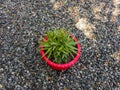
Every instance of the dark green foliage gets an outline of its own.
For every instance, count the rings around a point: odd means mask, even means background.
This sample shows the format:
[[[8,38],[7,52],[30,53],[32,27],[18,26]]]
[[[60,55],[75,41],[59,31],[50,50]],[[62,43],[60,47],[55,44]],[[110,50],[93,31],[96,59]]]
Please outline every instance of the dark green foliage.
[[[45,52],[45,55],[54,62],[60,64],[60,63],[64,63],[68,62],[68,58],[70,57],[74,58],[74,54],[76,54],[76,49],[77,51],[76,44],[79,42],[74,42],[73,38],[70,38],[70,32],[67,32],[63,29],[57,30],[59,29],[56,29],[52,31],[48,31],[46,35],[48,38],[48,40],[43,41],[45,42],[40,42],[40,46],[41,45],[45,48],[43,48]]]

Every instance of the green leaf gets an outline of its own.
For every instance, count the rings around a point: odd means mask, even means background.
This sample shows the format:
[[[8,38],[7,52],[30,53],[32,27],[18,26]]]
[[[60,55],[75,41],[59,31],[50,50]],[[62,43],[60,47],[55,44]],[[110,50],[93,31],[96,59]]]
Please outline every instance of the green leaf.
[[[47,34],[46,35],[48,38],[48,40],[43,41],[45,42],[40,42],[38,43],[44,47],[43,50],[45,50],[45,56],[46,54],[48,58],[52,58],[54,62],[59,63],[63,63],[67,62],[67,58],[70,56],[74,57],[73,56],[73,54],[78,52],[77,51],[76,44],[79,42],[74,42],[73,38],[70,38],[70,31],[67,30],[66,32],[65,29],[61,28],[62,29],[55,29],[52,31],[48,30]]]
[[[50,53],[51,48],[49,48],[45,53],[46,56],[49,52]]]
[[[72,56],[73,59],[74,57],[74,56],[70,51],[70,55]]]

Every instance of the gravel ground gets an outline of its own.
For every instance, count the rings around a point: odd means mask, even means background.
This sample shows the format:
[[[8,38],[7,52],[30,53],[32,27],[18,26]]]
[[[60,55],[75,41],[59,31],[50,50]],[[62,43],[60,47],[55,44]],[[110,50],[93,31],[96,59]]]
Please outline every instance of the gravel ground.
[[[120,90],[120,14],[119,7],[120,3],[119,0],[114,1],[108,0],[56,0],[58,1],[52,0],[0,0],[0,90]],[[39,38],[45,34],[49,29],[51,30],[54,28],[61,28],[63,27],[70,30],[80,40],[82,48],[82,52],[81,57],[75,65],[69,69],[65,71],[59,72],[52,69],[46,65],[44,61],[40,59],[38,42]],[[92,30],[89,34],[89,28],[86,29],[84,25],[80,28],[76,26],[80,18],[87,18],[87,23],[89,22],[88,26],[94,26],[94,30]],[[93,34],[92,38],[88,37]]]

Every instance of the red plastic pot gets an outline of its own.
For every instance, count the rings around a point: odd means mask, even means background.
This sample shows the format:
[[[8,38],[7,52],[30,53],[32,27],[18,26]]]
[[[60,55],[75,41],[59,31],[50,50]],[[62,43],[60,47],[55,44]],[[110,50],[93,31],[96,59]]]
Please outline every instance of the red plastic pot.
[[[40,52],[41,56],[44,56],[42,57],[45,62],[52,68],[56,70],[61,70],[59,71],[64,70],[65,70],[69,68],[75,64],[78,60],[81,54],[81,45],[79,43],[76,45],[77,49],[77,53],[74,58],[74,59],[69,62],[65,64],[59,64],[55,63],[48,59],[46,55],[45,54],[44,49],[43,51],[43,46],[40,46]],[[76,42],[78,41],[76,37],[74,37],[71,33],[70,37],[74,39],[75,43]],[[47,37],[43,38],[46,40],[47,40]],[[44,40],[43,39],[43,41],[44,41]]]

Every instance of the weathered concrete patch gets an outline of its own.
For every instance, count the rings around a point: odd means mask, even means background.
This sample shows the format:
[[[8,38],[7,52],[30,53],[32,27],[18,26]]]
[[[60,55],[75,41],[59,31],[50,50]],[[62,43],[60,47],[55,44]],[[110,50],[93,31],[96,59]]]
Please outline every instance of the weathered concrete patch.
[[[116,61],[116,62],[120,62],[120,51],[118,51],[116,52],[111,55]]]
[[[94,39],[94,35],[93,32],[95,29],[94,25],[88,22],[87,18],[83,18],[79,19],[79,20],[75,25],[76,28],[83,31],[84,35],[88,38],[90,39]]]
[[[120,9],[119,4],[120,6],[120,0],[113,0],[113,3],[115,7],[113,10],[112,14],[115,16],[116,16],[120,15]]]
[[[120,33],[120,26],[118,26],[118,30]]]
[[[102,22],[106,22],[107,20],[107,16],[106,18],[107,14],[106,16],[107,12],[109,12],[110,9],[106,9],[106,12],[104,16],[102,15],[101,14],[102,11],[105,6],[105,3],[101,2],[103,3],[101,3],[98,5],[96,5],[96,4],[92,6],[93,14],[94,14],[94,18],[102,21]]]
[[[65,1],[64,0],[58,1],[60,2],[53,0],[50,1],[53,3],[54,3],[53,8],[55,10],[56,10],[61,7],[65,4]]]
[[[76,22],[78,22],[79,18],[80,20],[79,13],[79,7],[77,6],[73,6],[75,7],[69,7],[68,10],[71,17],[72,15],[73,20]]]

